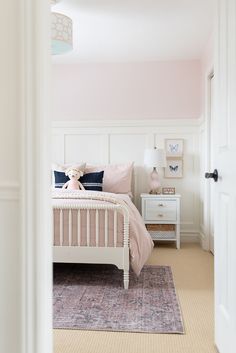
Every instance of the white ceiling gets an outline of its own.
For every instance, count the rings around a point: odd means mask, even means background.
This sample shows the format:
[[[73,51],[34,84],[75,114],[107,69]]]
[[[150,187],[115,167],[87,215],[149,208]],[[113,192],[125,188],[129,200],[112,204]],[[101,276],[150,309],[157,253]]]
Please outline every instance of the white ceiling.
[[[73,19],[74,43],[74,50],[67,54],[53,57],[53,63],[99,62],[154,61],[159,60],[188,60],[200,58],[213,27],[214,9],[217,0],[63,0],[52,8],[53,11],[64,13]]]

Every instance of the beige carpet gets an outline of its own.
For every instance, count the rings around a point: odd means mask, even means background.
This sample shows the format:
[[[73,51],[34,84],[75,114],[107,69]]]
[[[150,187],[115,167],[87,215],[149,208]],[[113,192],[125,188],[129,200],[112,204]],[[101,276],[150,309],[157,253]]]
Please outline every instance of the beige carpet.
[[[199,246],[195,244],[183,244],[179,252],[171,245],[162,245],[154,249],[148,264],[169,265],[172,267],[175,283],[178,293],[183,315],[186,333],[185,335],[173,335],[151,334],[100,332],[94,332],[74,330],[54,330],[54,353],[212,353],[217,351],[214,347],[213,328],[213,256],[209,253],[201,250]]]

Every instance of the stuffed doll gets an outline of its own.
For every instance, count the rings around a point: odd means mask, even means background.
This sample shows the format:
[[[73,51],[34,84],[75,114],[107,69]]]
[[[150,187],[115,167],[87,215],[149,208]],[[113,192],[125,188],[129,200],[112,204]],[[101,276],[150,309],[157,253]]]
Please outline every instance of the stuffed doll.
[[[70,167],[72,168],[68,168],[65,172],[65,175],[69,177],[70,180],[65,183],[62,188],[64,189],[73,190],[85,190],[84,186],[79,182],[79,179],[82,175],[83,177],[83,172],[78,169],[74,168],[76,167]]]

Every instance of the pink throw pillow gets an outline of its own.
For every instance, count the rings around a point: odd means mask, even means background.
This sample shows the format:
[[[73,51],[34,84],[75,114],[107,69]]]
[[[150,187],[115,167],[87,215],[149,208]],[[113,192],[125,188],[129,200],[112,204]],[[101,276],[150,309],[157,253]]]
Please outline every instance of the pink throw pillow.
[[[83,172],[84,172],[86,164],[87,163],[81,162],[76,162],[78,163],[62,164],[54,163],[53,162],[52,167],[53,172],[54,170],[59,171],[65,171],[69,168],[73,166],[73,167],[77,168]]]
[[[95,172],[99,171],[104,170],[103,187],[103,191],[106,192],[126,194],[131,194],[132,193],[132,189],[131,185],[132,181],[133,161],[132,163],[122,164],[100,165],[96,166],[92,166],[86,165],[85,172],[86,173]]]

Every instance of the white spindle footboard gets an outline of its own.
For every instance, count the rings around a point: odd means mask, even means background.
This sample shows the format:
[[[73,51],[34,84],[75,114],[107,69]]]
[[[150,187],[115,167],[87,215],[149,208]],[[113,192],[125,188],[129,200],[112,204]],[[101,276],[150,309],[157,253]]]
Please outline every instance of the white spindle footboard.
[[[122,204],[75,204],[63,203],[54,204],[53,209],[59,211],[59,225],[57,228],[59,235],[57,234],[58,241],[56,245],[54,240],[53,254],[53,261],[64,263],[88,263],[113,264],[123,271],[124,288],[128,290],[129,282],[129,213],[127,207]],[[122,246],[118,246],[118,214],[122,214],[123,224],[123,242]],[[82,222],[81,215],[86,213],[86,245],[82,245],[82,235],[81,226]],[[103,221],[104,225],[104,246],[100,246],[100,231],[101,212],[104,217]],[[111,236],[109,230],[109,212],[112,211],[113,215],[112,245],[108,243]],[[74,243],[73,234],[73,222],[76,218],[76,244]],[[68,212],[68,220],[65,225],[63,213]],[[92,217],[96,229],[91,229],[91,221]],[[92,231],[95,235],[95,239],[91,237]],[[55,241],[55,227],[54,228],[54,239]],[[66,228],[67,237],[65,237],[65,230]],[[73,213],[77,212],[76,216]],[[55,225],[55,217],[54,224]]]

